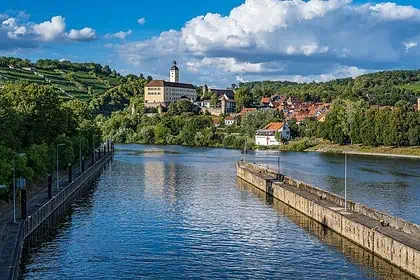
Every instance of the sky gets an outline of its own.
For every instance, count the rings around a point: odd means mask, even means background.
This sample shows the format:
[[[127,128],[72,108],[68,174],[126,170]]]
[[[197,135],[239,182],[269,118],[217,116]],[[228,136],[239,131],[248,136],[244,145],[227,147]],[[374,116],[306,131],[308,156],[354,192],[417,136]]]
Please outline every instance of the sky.
[[[420,69],[420,2],[413,0],[395,0],[391,2],[352,0],[215,0],[209,1],[185,0],[173,1],[165,0],[143,1],[76,0],[68,1],[46,0],[2,0],[0,4],[0,56],[12,56],[36,60],[42,58],[106,64],[123,74],[139,74],[150,75],[156,79],[168,79],[169,69],[173,60],[177,60],[181,73],[181,82],[218,87],[225,87],[234,83],[263,80],[287,80],[299,82],[326,81],[337,78],[352,77],[375,71],[399,69]]]

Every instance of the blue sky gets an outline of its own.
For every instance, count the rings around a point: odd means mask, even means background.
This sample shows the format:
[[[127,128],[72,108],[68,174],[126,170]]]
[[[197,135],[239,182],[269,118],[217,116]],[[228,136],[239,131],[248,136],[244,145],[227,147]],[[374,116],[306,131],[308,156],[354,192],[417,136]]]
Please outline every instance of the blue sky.
[[[213,86],[225,86],[242,81],[263,80],[323,81],[342,77],[355,76],[369,72],[390,69],[405,69],[420,68],[420,4],[412,0],[401,0],[392,2],[337,0],[286,1],[276,0],[222,0],[204,1],[182,0],[126,1],[82,0],[65,1],[47,0],[34,1],[20,0],[9,0],[0,2],[0,55],[16,56],[35,60],[41,58],[65,59],[82,62],[91,61],[107,64],[123,73],[149,74],[156,78],[166,78],[171,61],[175,59],[179,61],[182,81],[197,84],[206,83]]]

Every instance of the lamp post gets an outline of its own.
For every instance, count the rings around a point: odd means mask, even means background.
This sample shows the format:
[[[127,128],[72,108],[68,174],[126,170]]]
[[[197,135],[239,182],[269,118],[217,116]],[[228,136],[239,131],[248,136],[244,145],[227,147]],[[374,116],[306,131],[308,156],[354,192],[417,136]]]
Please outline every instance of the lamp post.
[[[345,198],[345,211],[347,211],[347,153],[345,153],[345,179],[344,177],[345,181],[345,192],[344,194]]]
[[[278,152],[278,179],[280,182],[281,177],[280,168],[280,149]]]
[[[22,157],[20,156],[24,156],[27,154],[21,153],[19,154],[15,154],[13,158],[13,223],[16,223],[16,162],[15,164],[16,158],[17,156]]]
[[[56,185],[58,191],[59,188],[59,147],[64,146],[66,145],[64,144],[57,144],[56,166]]]
[[[82,139],[79,135],[79,170],[81,174],[82,172]]]
[[[94,143],[95,138],[95,134],[93,134],[92,137],[92,145],[93,155],[92,162],[95,162],[95,141]]]

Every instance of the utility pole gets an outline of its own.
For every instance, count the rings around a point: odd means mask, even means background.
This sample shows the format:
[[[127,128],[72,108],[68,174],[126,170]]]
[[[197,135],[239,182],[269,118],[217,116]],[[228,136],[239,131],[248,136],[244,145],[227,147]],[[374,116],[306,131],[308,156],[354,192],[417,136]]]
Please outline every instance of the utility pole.
[[[80,173],[82,173],[82,139],[79,134],[79,163]]]
[[[280,182],[281,177],[280,166],[280,149],[278,152],[278,179]]]

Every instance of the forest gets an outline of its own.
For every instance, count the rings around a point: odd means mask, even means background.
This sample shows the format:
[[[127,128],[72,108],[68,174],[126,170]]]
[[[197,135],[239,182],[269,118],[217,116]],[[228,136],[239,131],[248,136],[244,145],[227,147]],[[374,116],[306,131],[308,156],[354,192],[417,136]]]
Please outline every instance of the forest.
[[[245,88],[249,90],[254,103],[259,101],[264,96],[270,96],[273,94],[298,97],[303,101],[314,101],[331,102],[338,98],[356,101],[361,100],[366,102],[370,105],[382,105],[393,106],[400,101],[406,101],[411,103],[415,103],[418,96],[420,96],[420,70],[400,70],[398,71],[386,71],[363,75],[355,78],[339,79],[327,82],[298,83],[278,81],[269,81],[242,83],[238,84],[239,88]]]

